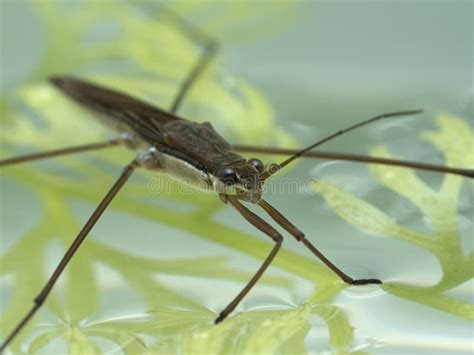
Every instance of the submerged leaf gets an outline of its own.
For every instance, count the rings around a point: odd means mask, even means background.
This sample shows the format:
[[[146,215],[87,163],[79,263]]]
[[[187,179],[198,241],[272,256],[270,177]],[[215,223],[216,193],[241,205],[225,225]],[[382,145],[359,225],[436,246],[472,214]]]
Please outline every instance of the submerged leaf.
[[[396,220],[369,203],[345,191],[326,181],[320,181],[313,187],[320,192],[336,213],[349,223],[368,232],[375,233],[399,239],[426,250],[434,255],[440,263],[443,273],[441,280],[435,285],[426,287],[386,284],[381,286],[388,292],[450,313],[460,317],[471,319],[473,308],[471,304],[442,294],[474,278],[474,267],[471,251],[467,257],[462,250],[457,215],[461,186],[464,178],[445,173],[440,190],[436,191],[420,179],[414,172],[407,169],[392,166],[370,165],[371,170],[377,180],[387,188],[402,196],[419,208],[434,229],[434,235],[428,235],[400,224]],[[448,166],[459,166],[472,169],[474,163],[474,149],[473,151],[474,134],[466,123],[452,115],[442,114],[437,117],[439,128],[436,132],[425,133],[421,135],[442,150]],[[399,158],[390,154],[381,146],[372,150],[374,155],[385,158]]]

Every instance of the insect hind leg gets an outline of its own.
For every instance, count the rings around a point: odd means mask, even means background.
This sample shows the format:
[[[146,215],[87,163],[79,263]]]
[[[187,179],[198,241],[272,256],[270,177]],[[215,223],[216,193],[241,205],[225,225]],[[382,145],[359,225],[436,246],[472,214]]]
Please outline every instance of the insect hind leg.
[[[68,147],[45,151],[32,153],[24,155],[7,158],[0,161],[0,168],[7,166],[31,161],[44,159],[83,152],[88,151],[93,151],[120,145],[126,145],[131,144],[127,138],[123,137],[118,138],[109,140],[104,142],[87,144]]]
[[[180,30],[192,41],[200,43],[203,48],[200,56],[188,72],[186,76],[180,85],[173,101],[169,112],[176,113],[186,96],[216,55],[219,47],[217,42],[196,26],[183,18],[166,7],[160,5],[161,9],[169,19],[178,24]]]

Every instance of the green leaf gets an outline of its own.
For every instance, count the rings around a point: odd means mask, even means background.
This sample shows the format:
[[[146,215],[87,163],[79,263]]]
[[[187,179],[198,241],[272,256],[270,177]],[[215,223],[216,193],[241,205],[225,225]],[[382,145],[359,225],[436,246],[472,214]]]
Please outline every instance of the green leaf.
[[[382,185],[403,197],[419,208],[434,229],[434,235],[428,235],[402,225],[394,219],[367,202],[349,193],[326,181],[320,181],[312,185],[320,193],[339,216],[356,227],[368,232],[380,234],[408,242],[414,246],[422,248],[431,253],[439,260],[443,273],[441,280],[435,285],[424,287],[386,284],[382,286],[386,291],[398,296],[436,308],[460,317],[471,319],[473,312],[472,304],[442,294],[474,278],[474,261],[471,250],[469,256],[464,255],[460,240],[457,212],[463,177],[445,174],[440,189],[436,191],[430,187],[417,176],[414,171],[399,167],[370,164],[370,169],[375,177]],[[474,134],[468,125],[461,119],[449,114],[440,114],[436,119],[439,127],[437,131],[423,132],[422,137],[435,145],[445,156],[447,165],[472,168],[474,160],[474,152],[473,148]],[[378,157],[400,159],[381,147],[376,147],[371,152]]]

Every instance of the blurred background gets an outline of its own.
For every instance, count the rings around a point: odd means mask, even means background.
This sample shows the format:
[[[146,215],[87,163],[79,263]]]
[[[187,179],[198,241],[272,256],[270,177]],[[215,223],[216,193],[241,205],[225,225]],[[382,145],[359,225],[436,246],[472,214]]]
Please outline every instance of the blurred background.
[[[268,272],[268,277],[256,286],[222,327],[211,327],[212,318],[241,290],[272,245],[230,208],[213,197],[196,194],[181,196],[173,187],[167,196],[150,191],[151,174],[137,175],[93,230],[93,241],[87,240],[68,276],[14,347],[14,351],[74,353],[74,341],[81,351],[119,353],[351,353],[467,354],[472,352],[472,275],[465,271],[472,266],[472,182],[430,173],[404,174],[389,168],[375,170],[363,164],[302,160],[277,179],[294,178],[300,187],[290,191],[270,190],[267,199],[306,234],[329,259],[354,277],[376,277],[398,286],[345,288],[298,243],[286,235],[284,250]],[[217,40],[221,48],[217,59],[179,112],[184,118],[211,122],[230,142],[266,146],[303,147],[334,131],[383,112],[424,108],[424,115],[381,122],[331,141],[322,150],[370,155],[378,145],[402,159],[473,168],[473,5],[471,1],[440,1],[310,1],[282,2],[173,1],[164,3],[145,1],[1,1],[1,65],[2,115],[1,156],[97,141],[110,134],[48,86],[45,78],[56,73],[72,74],[118,88],[166,108],[186,71],[199,55],[199,46],[187,38],[173,12]],[[66,246],[131,155],[117,149],[7,169],[0,175],[2,271],[1,303],[4,314],[1,330],[3,337],[25,311]],[[440,129],[443,133],[436,144],[421,135]],[[437,246],[429,250],[417,242],[425,237]],[[268,163],[282,157],[261,157]]]

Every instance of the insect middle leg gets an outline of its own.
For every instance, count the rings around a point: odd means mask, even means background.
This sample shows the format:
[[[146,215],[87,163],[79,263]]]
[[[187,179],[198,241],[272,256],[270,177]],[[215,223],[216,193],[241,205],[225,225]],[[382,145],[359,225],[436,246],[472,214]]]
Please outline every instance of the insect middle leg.
[[[234,298],[224,310],[220,312],[218,318],[216,318],[215,323],[219,323],[227,317],[232,312],[260,278],[271,263],[278,252],[283,241],[282,235],[266,222],[248,209],[233,196],[220,196],[225,201],[229,201],[245,219],[257,228],[263,232],[269,237],[274,240],[275,244],[273,248],[261,266],[241,292]]]
[[[398,166],[434,172],[443,173],[449,173],[470,178],[474,178],[474,170],[431,164],[423,162],[410,161],[384,158],[345,153],[341,153],[322,151],[307,151],[300,156],[303,158],[310,158],[348,161],[361,163],[382,164],[380,165]],[[278,155],[294,155],[299,153],[301,149],[288,148],[268,147],[244,145],[233,145],[233,149],[238,152]]]
[[[49,279],[39,294],[35,297],[33,305],[29,311],[10,333],[0,346],[0,354],[4,351],[9,344],[24,327],[39,309],[47,298],[53,287],[72,258],[93,227],[99,219],[110,203],[139,165],[139,160],[136,159],[125,167],[122,173],[97,207],[72,243]]]

